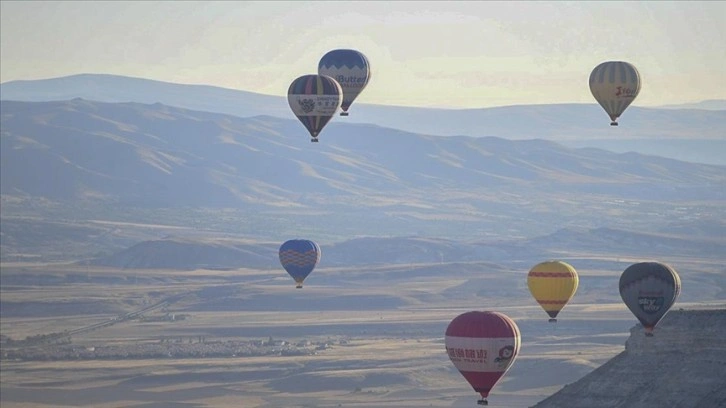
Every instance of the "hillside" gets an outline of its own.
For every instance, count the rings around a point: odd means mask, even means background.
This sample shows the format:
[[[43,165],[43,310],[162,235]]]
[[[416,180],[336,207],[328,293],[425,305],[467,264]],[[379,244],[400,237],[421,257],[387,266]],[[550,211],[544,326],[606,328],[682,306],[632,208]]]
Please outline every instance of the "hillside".
[[[547,235],[564,228],[589,229],[604,227],[653,234],[723,238],[726,168],[631,153],[619,154],[597,149],[575,149],[539,139],[515,141],[492,137],[441,137],[420,135],[371,125],[332,123],[317,144],[311,144],[302,126],[296,120],[267,117],[244,118],[182,109],[157,104],[107,103],[78,100],[55,102],[1,102],[0,190],[2,194],[3,258],[37,253],[37,244],[54,257],[74,253],[86,257],[99,251],[117,252],[138,242],[154,240],[176,228],[231,234],[276,242],[294,235],[335,243],[358,237],[426,236],[467,241],[515,240]],[[572,243],[581,240],[566,234]]]
[[[616,196],[640,195],[670,199],[679,188],[689,189],[690,198],[723,197],[723,193],[713,189],[726,184],[724,167],[693,164],[638,154],[618,154],[592,149],[571,149],[543,140],[510,141],[498,138],[432,137],[366,125],[338,125],[325,130],[319,145],[310,145],[303,129],[296,121],[262,117],[244,118],[179,109],[161,105],[111,104],[79,100],[40,103],[2,102],[2,194],[22,193],[56,199],[92,199],[166,206],[181,202],[188,205],[228,206],[239,203],[306,207],[306,199],[319,194],[365,198],[372,205],[387,205],[392,195],[401,194],[415,196],[432,189],[475,189],[564,191],[586,193],[611,193]],[[53,174],[53,183],[48,183],[45,176]]]
[[[622,353],[576,382],[565,386],[562,390],[536,405],[536,408],[564,407],[581,408],[590,407],[615,408],[666,407],[699,408],[726,406],[726,309],[713,310],[678,310],[669,312],[658,326],[652,339],[645,337],[641,326],[634,327]]]
[[[559,141],[573,147],[596,147],[621,152],[632,151],[703,163],[726,164],[726,159],[716,152],[726,150],[726,110],[718,109],[724,102],[712,101],[708,104],[682,107],[644,108],[638,106],[637,102],[626,111],[618,128],[608,127],[608,117],[594,101],[590,104],[562,104],[510,106],[476,109],[443,109],[391,106],[356,103],[351,110],[351,117],[334,119],[334,123],[363,123],[415,133],[446,136],[463,135],[480,137],[489,136],[520,140],[536,138]],[[178,84],[144,79],[103,74],[80,74],[66,77],[26,81],[13,81],[0,84],[0,99],[7,100],[42,102],[47,101],[61,101],[79,98],[104,102],[135,102],[147,104],[159,103],[192,110],[221,113],[242,117],[267,116],[293,119],[286,98],[211,86]]]
[[[525,240],[482,242],[463,242],[443,239],[414,237],[380,237],[356,238],[323,246],[323,255],[321,266],[328,267],[449,262],[494,262],[505,264],[517,259],[533,262],[538,259],[556,258],[561,252],[613,254],[620,256],[650,256],[656,258],[682,252],[705,259],[719,260],[726,251],[726,241],[717,239],[690,237],[684,238],[600,228],[586,231],[562,230],[548,235]],[[120,268],[143,269],[179,269],[216,268],[234,269],[245,268],[279,268],[277,253],[280,243],[251,243],[226,239],[176,238],[170,237],[164,239],[144,241],[111,255],[94,259],[91,264]]]

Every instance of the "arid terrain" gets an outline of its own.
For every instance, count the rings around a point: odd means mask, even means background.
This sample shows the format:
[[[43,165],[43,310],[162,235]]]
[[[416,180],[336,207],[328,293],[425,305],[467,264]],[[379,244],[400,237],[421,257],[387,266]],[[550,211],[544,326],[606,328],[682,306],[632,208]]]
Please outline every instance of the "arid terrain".
[[[335,120],[314,145],[280,98],[257,99],[242,92],[230,100],[201,88],[106,77],[80,76],[81,84],[53,91],[47,82],[3,85],[0,141],[0,407],[100,407],[472,407],[479,397],[450,362],[443,346],[446,327],[459,314],[473,310],[501,311],[515,320],[522,333],[522,352],[488,398],[493,407],[533,407],[622,353],[637,322],[617,293],[620,274],[631,264],[652,259],[670,264],[680,275],[683,290],[672,311],[726,307],[726,170],[721,152],[725,110],[635,109],[619,129],[610,129],[598,105],[565,104],[453,111],[383,107],[364,124]],[[525,277],[532,266],[549,258],[569,262],[580,274],[578,291],[553,325],[529,292]],[[284,241],[299,238],[316,241],[323,257],[300,291],[280,265],[278,250]],[[663,156],[659,152],[671,142],[679,154]],[[433,136],[454,123],[461,125],[446,136]],[[600,142],[618,147],[615,151],[602,150]],[[385,115],[411,127],[394,126]],[[633,151],[624,140],[643,145]]]
[[[454,368],[443,349],[443,334],[449,321],[467,310],[497,310],[514,318],[523,333],[520,357],[489,397],[493,407],[530,407],[621,353],[635,320],[618,299],[617,282],[621,270],[580,268],[581,287],[556,324],[547,323],[546,315],[528,295],[525,270],[475,262],[376,266],[352,268],[319,268],[299,291],[282,269],[194,270],[136,270],[66,264],[2,264],[3,357],[1,382],[3,407],[53,407],[66,406],[111,407],[224,407],[337,406],[462,407],[475,405],[477,396]],[[667,260],[689,268],[682,276],[685,288],[704,286],[723,293],[726,287],[719,264],[680,259]],[[572,265],[609,261],[571,258]],[[687,295],[677,308],[691,307]],[[433,268],[438,270],[436,277],[427,272]],[[20,275],[25,284],[14,284]]]

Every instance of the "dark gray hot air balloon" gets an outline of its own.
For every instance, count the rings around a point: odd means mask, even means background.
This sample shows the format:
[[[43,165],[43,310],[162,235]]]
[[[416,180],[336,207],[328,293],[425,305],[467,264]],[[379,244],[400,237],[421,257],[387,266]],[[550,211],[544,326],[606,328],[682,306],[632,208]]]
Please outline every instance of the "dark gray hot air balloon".
[[[645,329],[646,336],[652,336],[655,327],[673,305],[680,293],[681,287],[681,281],[676,271],[670,266],[657,262],[641,262],[630,266],[622,273],[619,283],[619,289],[621,297],[626,305],[641,323]]]

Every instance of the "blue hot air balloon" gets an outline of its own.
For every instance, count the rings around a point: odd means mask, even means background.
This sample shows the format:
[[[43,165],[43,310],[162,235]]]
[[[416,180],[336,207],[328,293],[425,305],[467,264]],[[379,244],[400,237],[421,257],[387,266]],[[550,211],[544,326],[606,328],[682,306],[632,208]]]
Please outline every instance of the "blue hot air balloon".
[[[327,52],[321,59],[318,66],[318,74],[329,76],[336,80],[341,86],[343,93],[343,98],[341,106],[342,111],[340,116],[348,116],[348,110],[353,102],[363,90],[369,82],[371,75],[370,65],[368,60],[365,55],[358,51],[349,49],[337,49]]]
[[[292,82],[288,90],[288,100],[290,107],[295,115],[308,130],[312,138],[311,142],[318,142],[317,137],[324,127],[335,114],[341,103],[343,94],[340,84],[330,77],[322,75],[316,75],[312,74],[299,77]]]
[[[279,250],[279,256],[281,264],[291,277],[295,280],[297,288],[303,288],[303,282],[316,266],[319,262],[321,257],[321,252],[320,248],[315,242],[308,240],[295,239],[289,240],[282,244]]]

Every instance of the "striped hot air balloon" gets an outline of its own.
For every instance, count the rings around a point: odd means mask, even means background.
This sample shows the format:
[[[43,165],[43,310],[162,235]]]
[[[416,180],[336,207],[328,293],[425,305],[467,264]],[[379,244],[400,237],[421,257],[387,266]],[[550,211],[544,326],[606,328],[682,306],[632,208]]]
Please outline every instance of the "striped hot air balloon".
[[[284,242],[279,249],[279,256],[282,266],[295,281],[297,288],[303,288],[303,282],[319,262],[321,257],[321,252],[320,247],[314,242],[309,240],[295,239]]]
[[[312,142],[317,142],[318,135],[333,116],[340,106],[342,100],[343,92],[337,81],[330,77],[322,75],[304,75],[294,80],[291,84],[288,90],[288,103],[293,112],[310,133]]]
[[[341,106],[342,111],[340,116],[348,116],[348,110],[350,106],[367,85],[371,76],[370,64],[365,55],[358,51],[349,49],[338,49],[327,52],[321,59],[318,66],[318,71],[319,75],[326,75],[332,77],[340,84],[343,91],[343,98]]]
[[[625,269],[620,278],[619,285],[620,295],[627,306],[644,327],[646,336],[652,336],[655,327],[673,305],[681,292],[681,281],[676,271],[668,265],[657,262],[641,262],[632,265]]]
[[[558,314],[570,300],[574,295],[578,287],[579,279],[577,272],[572,266],[562,261],[547,261],[535,265],[529,272],[527,279],[528,286],[532,295],[542,308],[547,312],[550,317],[549,322],[556,322],[556,318]]]
[[[488,405],[487,399],[491,390],[511,366],[519,352],[521,341],[521,336],[517,325],[512,319],[502,313],[486,311],[470,311],[462,314],[453,319],[448,326],[445,333],[445,347],[451,361],[482,399],[477,402],[481,405]]]
[[[610,117],[612,126],[618,126],[617,119],[633,101],[637,96],[641,87],[641,79],[638,71],[631,63],[620,61],[608,61],[602,63],[595,67],[590,76],[589,81],[590,89],[594,97]]]

